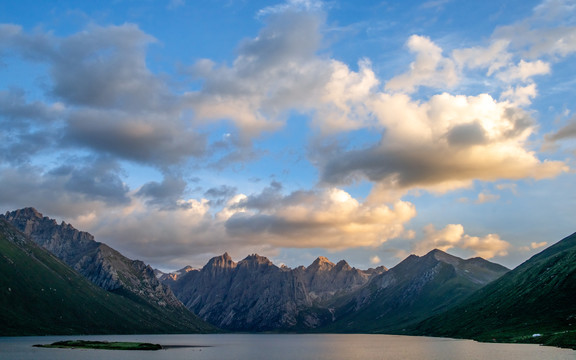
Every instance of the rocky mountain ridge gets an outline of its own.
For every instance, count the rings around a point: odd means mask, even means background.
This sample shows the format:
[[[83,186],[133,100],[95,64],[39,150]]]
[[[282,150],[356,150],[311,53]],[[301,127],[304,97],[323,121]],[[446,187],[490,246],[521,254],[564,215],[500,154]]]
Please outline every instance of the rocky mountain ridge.
[[[395,331],[415,322],[445,310],[456,304],[476,290],[506,273],[508,269],[480,258],[462,259],[434,249],[423,257],[412,255],[390,270],[382,267],[376,269],[362,270],[351,267],[344,259],[336,264],[321,256],[307,267],[301,266],[296,268],[278,267],[265,257],[253,254],[236,263],[227,253],[213,258],[201,269],[190,271],[177,277],[163,276],[163,281],[172,288],[177,297],[191,310],[207,321],[225,329],[236,331],[328,331],[332,332]]]
[[[170,311],[164,307],[159,307],[134,296],[126,296],[120,291],[107,291],[95,285],[51,253],[37,244],[5,220],[0,217],[0,287],[0,336],[75,334],[193,333],[214,331],[216,329],[187,312]]]
[[[92,235],[86,232],[77,230],[71,225],[64,222],[59,224],[53,219],[45,217],[34,208],[24,208],[19,210],[8,212],[4,215],[0,215],[0,219],[4,219],[33,240],[37,244],[52,253],[86,278],[96,285],[107,291],[126,291],[146,301],[167,309],[180,311],[184,310],[183,306],[170,289],[157,279],[152,268],[141,261],[129,259],[107,245],[96,241]]]
[[[332,310],[318,305],[327,299],[347,293],[364,285],[373,277],[387,270],[383,267],[366,271],[351,267],[344,261],[334,264],[324,257],[320,257],[307,267],[301,266],[294,269],[276,266],[267,258],[255,253],[238,262],[234,262],[228,253],[212,258],[201,270],[193,270],[179,276],[162,275],[161,279],[172,288],[177,297],[191,310],[210,323],[229,330],[248,331],[294,330],[315,328],[332,319]]]

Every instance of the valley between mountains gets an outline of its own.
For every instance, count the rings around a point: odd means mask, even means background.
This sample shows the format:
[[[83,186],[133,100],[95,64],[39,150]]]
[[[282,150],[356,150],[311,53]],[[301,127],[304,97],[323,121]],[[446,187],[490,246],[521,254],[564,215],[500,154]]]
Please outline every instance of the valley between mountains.
[[[512,270],[481,258],[463,259],[435,249],[423,256],[411,255],[391,269],[381,267],[362,270],[352,267],[344,260],[334,263],[321,256],[310,265],[293,268],[275,265],[267,258],[253,254],[236,263],[227,253],[211,259],[202,269],[185,268],[167,275],[139,261],[129,259],[107,245],[96,241],[92,235],[44,216],[32,207],[0,214],[0,323],[0,336],[60,334],[145,333],[201,333],[221,331],[260,332],[308,332],[405,334],[470,338],[486,341],[533,342],[576,348],[576,274],[576,234],[569,236]]]

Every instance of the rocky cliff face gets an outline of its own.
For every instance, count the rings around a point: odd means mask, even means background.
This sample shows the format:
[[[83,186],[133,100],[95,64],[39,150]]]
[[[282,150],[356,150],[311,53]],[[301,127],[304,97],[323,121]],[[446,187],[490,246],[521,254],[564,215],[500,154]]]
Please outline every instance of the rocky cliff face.
[[[76,229],[71,225],[63,222],[59,224],[54,220],[44,216],[33,208],[24,208],[0,216],[28,236],[37,244],[51,252],[97,286],[109,291],[127,291],[161,307],[180,309],[182,305],[169,288],[163,284],[155,277],[153,269],[141,261],[128,259],[118,252],[105,244],[95,241],[91,234]]]
[[[276,266],[267,258],[255,254],[235,263],[227,253],[211,259],[201,270],[188,272],[175,278],[163,277],[164,281],[171,286],[178,298],[191,310],[207,321],[225,329],[241,331],[298,330],[316,328],[333,320],[331,309],[323,305],[327,300],[339,295],[346,294],[367,283],[372,277],[386,270],[382,267],[368,272],[350,267],[346,262],[342,261],[335,265],[322,256],[308,267],[301,267],[294,269]]]

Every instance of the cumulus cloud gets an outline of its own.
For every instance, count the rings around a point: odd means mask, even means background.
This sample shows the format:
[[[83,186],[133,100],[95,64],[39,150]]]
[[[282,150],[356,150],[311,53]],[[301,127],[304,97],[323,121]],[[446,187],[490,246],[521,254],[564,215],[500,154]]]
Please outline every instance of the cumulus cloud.
[[[474,47],[459,49],[455,49],[452,53],[452,57],[461,70],[466,67],[474,69],[477,68],[487,68],[488,70],[486,75],[490,76],[496,71],[509,64],[512,59],[512,54],[508,51],[509,41],[500,39],[492,42],[489,46],[485,47],[478,46]]]
[[[441,48],[435,44],[427,37],[416,35],[412,35],[406,44],[409,50],[416,53],[416,60],[410,64],[410,68],[409,72],[395,77],[389,80],[386,84],[386,89],[391,90],[398,90],[410,93],[415,91],[418,86],[426,86],[440,88],[448,88],[455,85],[458,81],[458,76],[454,63],[451,59],[443,57]]]
[[[510,67],[507,71],[501,72],[496,76],[504,81],[509,82],[516,80],[520,80],[524,82],[528,80],[532,77],[538,75],[542,75],[550,73],[550,64],[539,60],[533,62],[529,62],[521,60],[518,64]]]
[[[203,155],[206,148],[206,137],[197,133],[189,128],[186,123],[177,117],[163,114],[134,114],[121,111],[86,110],[75,111],[70,115],[64,135],[64,140],[72,145],[89,148],[99,152],[106,153],[145,164],[154,165],[161,168],[181,162],[190,157]]]
[[[317,13],[287,11],[267,17],[267,25],[256,38],[244,40],[239,47],[237,56],[232,66],[218,65],[207,59],[201,60],[189,68],[190,76],[203,80],[203,86],[199,91],[186,94],[189,105],[193,107],[198,121],[217,121],[224,119],[232,121],[238,129],[245,143],[264,132],[277,130],[284,124],[286,111],[293,109],[311,113],[314,125],[326,134],[357,129],[367,125],[369,121],[363,102],[378,83],[369,61],[361,59],[358,72],[353,71],[344,63],[317,54],[322,40],[321,33],[324,18]]]
[[[367,204],[359,202],[342,189],[333,188],[320,191],[297,191],[279,198],[275,197],[274,204],[265,205],[260,203],[256,207],[249,197],[238,202],[237,206],[245,211],[235,213],[226,222],[227,233],[234,238],[249,238],[283,247],[307,248],[320,247],[338,249],[366,246],[377,246],[392,238],[401,236],[404,232],[404,224],[416,215],[413,204],[399,200],[392,206]]]
[[[187,182],[182,177],[170,175],[165,175],[164,179],[160,183],[155,181],[149,182],[143,185],[135,194],[135,196],[145,198],[151,204],[163,204],[168,205],[173,204],[183,197],[184,192],[187,186]]]
[[[0,93],[0,104],[5,104],[1,114],[4,122],[9,120],[13,126],[17,119],[20,124],[31,123],[21,137],[24,140],[40,128],[47,132],[54,131],[54,126],[47,128],[46,119],[59,119],[58,138],[63,137],[62,141],[52,143],[55,147],[62,146],[84,147],[99,153],[103,153],[161,168],[178,163],[192,156],[199,156],[205,153],[207,144],[204,136],[198,134],[184,117],[185,108],[180,97],[173,93],[162,78],[152,73],[146,65],[146,48],[156,40],[133,24],[125,24],[118,26],[105,26],[89,25],[84,31],[62,38],[38,31],[30,34],[23,31],[21,27],[13,25],[1,25],[0,30],[0,48],[25,60],[47,65],[51,81],[46,86],[47,95],[57,98],[61,102],[51,105],[26,101],[23,94],[14,91]]]
[[[537,93],[536,85],[534,83],[524,86],[518,85],[514,87],[510,87],[501,94],[501,98],[509,101],[516,105],[521,106],[529,105],[532,101],[532,99],[536,97]]]
[[[474,180],[495,181],[501,179],[514,179],[529,178],[540,179],[554,177],[566,169],[566,164],[558,161],[540,161],[533,152],[526,148],[528,139],[534,130],[534,122],[527,113],[504,102],[498,102],[488,95],[470,96],[455,96],[446,93],[433,96],[427,103],[416,102],[401,94],[394,95],[382,94],[371,103],[374,114],[386,129],[379,143],[368,148],[334,153],[322,165],[322,180],[329,184],[341,184],[361,179],[365,179],[383,185],[375,190],[414,189],[424,189],[441,192],[469,186]]]
[[[271,186],[260,193],[251,195],[238,194],[229,199],[223,208],[219,210],[212,207],[209,199],[180,199],[171,207],[148,203],[140,196],[134,197],[129,205],[74,217],[76,226],[95,233],[100,241],[104,241],[134,257],[144,258],[153,263],[164,263],[176,267],[226,251],[241,255],[258,250],[266,254],[273,254],[281,248],[313,248],[340,249],[377,246],[390,239],[402,236],[406,233],[404,225],[415,216],[414,206],[408,202],[399,201],[392,206],[364,204],[358,201],[345,191],[335,188],[322,191],[299,191],[286,195],[279,194],[273,201],[270,192],[280,190]]]
[[[488,259],[498,256],[506,256],[511,244],[501,239],[497,234],[489,234],[483,237],[476,237],[465,234],[463,226],[459,224],[448,224],[445,228],[437,230],[433,225],[427,225],[424,229],[424,238],[415,244],[413,250],[417,255],[422,255],[433,249],[437,249],[445,251],[455,248],[473,251],[473,256],[477,256]]]
[[[9,209],[15,209],[29,206],[33,206],[44,212],[57,216],[71,218],[110,208],[127,206],[130,202],[129,189],[122,179],[122,170],[117,163],[112,160],[104,158],[81,158],[75,160],[70,158],[66,165],[61,165],[47,170],[36,166],[26,164],[9,168],[0,168],[0,204]]]

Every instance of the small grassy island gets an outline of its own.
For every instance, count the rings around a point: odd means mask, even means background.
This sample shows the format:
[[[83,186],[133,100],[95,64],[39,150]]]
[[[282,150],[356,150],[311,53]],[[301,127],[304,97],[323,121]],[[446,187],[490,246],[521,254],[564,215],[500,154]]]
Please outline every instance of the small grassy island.
[[[119,342],[97,341],[73,340],[68,340],[64,341],[60,341],[49,344],[44,344],[34,345],[35,347],[54,348],[67,348],[90,349],[121,350],[158,350],[162,349],[162,346],[158,344],[134,342]]]

